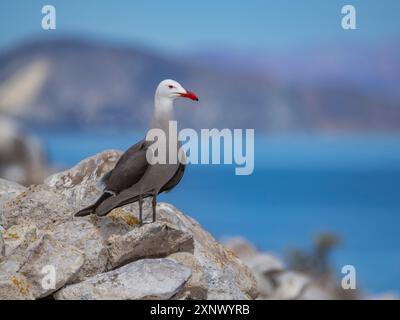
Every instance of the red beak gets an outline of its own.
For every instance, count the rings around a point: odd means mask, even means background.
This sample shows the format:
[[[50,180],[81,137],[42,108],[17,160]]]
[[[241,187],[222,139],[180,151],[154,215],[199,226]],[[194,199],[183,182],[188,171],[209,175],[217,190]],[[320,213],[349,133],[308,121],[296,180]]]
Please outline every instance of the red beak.
[[[188,91],[185,93],[181,93],[180,96],[183,97],[188,98],[192,100],[197,101],[199,100],[197,96],[194,92]]]

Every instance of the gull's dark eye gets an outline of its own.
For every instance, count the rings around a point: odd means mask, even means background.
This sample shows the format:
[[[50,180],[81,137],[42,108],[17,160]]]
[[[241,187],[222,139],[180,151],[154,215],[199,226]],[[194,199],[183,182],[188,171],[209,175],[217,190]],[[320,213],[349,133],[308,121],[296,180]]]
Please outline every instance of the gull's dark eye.
[[[170,89],[173,89],[175,87],[172,85],[168,85],[169,90]]]

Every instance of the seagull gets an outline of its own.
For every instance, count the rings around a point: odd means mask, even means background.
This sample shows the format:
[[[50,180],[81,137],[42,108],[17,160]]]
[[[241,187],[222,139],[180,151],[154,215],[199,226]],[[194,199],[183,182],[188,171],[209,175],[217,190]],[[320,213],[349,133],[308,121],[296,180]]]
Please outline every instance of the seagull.
[[[103,193],[95,203],[79,211],[74,215],[79,217],[91,214],[95,214],[99,216],[104,216],[114,209],[135,202],[139,201],[139,219],[141,226],[143,223],[142,212],[143,198],[152,197],[152,221],[156,222],[156,213],[157,195],[163,192],[171,191],[182,179],[185,169],[184,161],[173,161],[177,163],[168,162],[164,164],[159,163],[151,164],[145,155],[154,142],[144,139],[131,146],[121,157],[115,167],[102,178],[104,189]],[[199,100],[196,94],[183,88],[177,81],[168,79],[160,82],[155,93],[154,103],[155,107],[150,129],[161,129],[165,133],[166,139],[166,154],[169,154],[169,122],[174,120],[173,112],[174,102],[177,98],[187,98],[195,101]],[[179,141],[175,142],[179,145]]]

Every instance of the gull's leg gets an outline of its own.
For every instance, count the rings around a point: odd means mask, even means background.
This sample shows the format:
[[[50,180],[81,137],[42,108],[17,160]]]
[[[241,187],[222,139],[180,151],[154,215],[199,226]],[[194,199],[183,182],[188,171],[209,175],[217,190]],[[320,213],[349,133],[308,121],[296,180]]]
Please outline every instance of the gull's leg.
[[[143,203],[142,195],[139,195],[139,219],[140,225],[143,225],[142,211],[142,207]]]
[[[156,196],[154,193],[152,200],[153,217],[153,222],[157,221],[156,220],[156,205],[157,203]]]

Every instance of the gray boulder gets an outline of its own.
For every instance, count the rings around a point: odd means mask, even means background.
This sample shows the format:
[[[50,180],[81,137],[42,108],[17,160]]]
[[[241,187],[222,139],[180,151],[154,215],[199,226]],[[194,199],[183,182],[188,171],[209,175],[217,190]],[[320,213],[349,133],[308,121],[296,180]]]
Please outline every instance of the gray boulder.
[[[26,234],[24,240],[11,251],[0,265],[0,271],[2,286],[0,286],[0,295],[12,299],[12,295],[3,291],[15,287],[11,291],[17,300],[21,296],[27,298],[39,298],[47,296],[73,280],[82,266],[84,261],[83,254],[74,247],[63,244],[55,240],[48,234],[42,234],[38,239],[34,237],[30,239]],[[29,229],[29,235],[34,234]],[[8,240],[6,239],[6,248],[8,245]]]
[[[3,253],[4,251],[3,259],[0,259],[0,261],[12,256],[12,259],[7,259],[8,262],[3,264],[4,265],[8,264],[9,265],[14,264],[14,270],[17,271],[26,259],[26,254],[27,250],[31,244],[37,240],[38,236],[38,231],[36,227],[37,226],[25,224],[23,225],[16,225],[7,230],[1,231],[0,233],[2,236],[4,242]]]
[[[190,253],[186,252],[177,252],[168,256],[168,258],[173,260],[186,266],[190,268],[192,272],[192,275],[179,295],[175,296],[174,299],[181,299],[200,300],[207,299],[208,290],[208,286],[207,279],[205,275],[204,271],[201,265],[194,255]]]
[[[188,233],[183,232],[164,223],[156,223],[145,224],[144,226],[135,228],[129,232],[123,235],[117,235],[109,239],[108,244],[109,259],[110,267],[113,268],[141,258],[166,256],[172,253],[182,251],[193,252],[193,237]]]
[[[219,243],[192,218],[184,214],[172,205],[159,202],[157,209],[159,223],[163,222],[175,229],[191,235],[193,239],[194,255],[202,267],[207,280],[208,288],[208,299],[249,299],[257,297],[258,293],[256,281],[250,270],[238,258]],[[108,171],[114,167],[122,153],[114,150],[108,150],[84,160],[71,169],[54,175],[45,180],[45,184],[69,200],[69,206],[77,210],[91,203],[101,195],[100,180]],[[113,211],[108,217],[102,218],[90,217],[91,221],[97,225],[104,238],[109,239],[115,234],[124,235],[127,231],[137,228],[138,216],[138,207],[136,203]],[[144,207],[144,216],[146,220],[151,220],[151,208],[147,200]],[[115,218],[114,211],[126,213]],[[114,220],[119,220],[118,224]]]
[[[0,115],[0,177],[26,185],[34,183],[41,183],[45,177],[49,174],[50,170],[49,170],[43,146],[37,138],[24,132],[18,124],[13,118]]]
[[[76,211],[92,203],[101,193],[101,178],[114,167],[122,152],[110,150],[84,160],[71,169],[51,176],[41,185],[31,187],[7,201],[3,214],[3,225],[8,232],[14,228],[21,229],[25,226],[36,226],[38,239],[44,234],[48,236],[42,253],[24,267],[22,276],[26,278],[32,289],[33,298],[49,295],[54,291],[44,291],[38,289],[39,278],[32,275],[37,273],[38,261],[55,260],[75,268],[62,271],[67,275],[57,283],[57,288],[87,281],[111,269],[116,272],[124,265],[140,259],[151,258],[163,258],[175,253],[186,253],[182,256],[174,256],[174,262],[181,263],[192,270],[193,277],[171,296],[176,299],[193,298],[226,299],[251,299],[257,297],[258,293],[256,281],[252,273],[234,254],[219,243],[194,220],[171,205],[161,203],[157,205],[158,217],[157,223],[138,226],[138,205],[134,204],[113,210],[110,214],[104,217],[90,216],[79,218],[72,216]],[[20,248],[13,255],[6,257],[4,262],[12,275],[20,260],[29,253],[30,247],[16,244],[12,245],[6,242],[6,253],[11,250],[12,246]],[[151,208],[146,200],[144,211],[145,220],[151,220]],[[66,258],[62,247],[69,248],[65,250],[75,253],[73,259],[62,262]],[[66,298],[71,295],[62,295]]]
[[[4,205],[3,220],[3,227],[7,229],[15,224],[30,223],[35,225],[41,229],[52,229],[56,224],[71,220],[74,212],[69,205],[67,200],[60,194],[56,192],[46,185],[36,185],[30,187],[16,197],[10,200]]]
[[[55,299],[64,300],[129,300],[146,299],[150,300],[157,299],[168,299],[174,296],[184,285],[191,275],[191,270],[186,267],[171,260],[165,259],[144,259],[129,264],[125,266],[109,272],[97,275],[80,283],[65,287],[54,295]]]
[[[30,285],[26,278],[21,275],[10,275],[4,272],[0,272],[0,300],[33,300],[34,298],[30,290]]]
[[[74,279],[82,266],[84,261],[84,255],[74,247],[56,241],[49,235],[45,234],[30,251],[28,258],[18,273],[24,276],[29,282],[31,286],[31,292],[35,298],[39,298],[47,296]],[[53,270],[55,278],[54,285],[51,282],[45,286],[46,274],[50,277]]]
[[[84,255],[84,262],[82,267],[77,274],[76,281],[79,281],[97,274],[106,271],[107,261],[108,258],[106,246],[100,233],[96,227],[91,223],[83,219],[79,220],[70,221],[57,225],[53,232],[54,239],[60,242],[80,249]]]
[[[255,275],[260,293],[258,299],[283,299],[288,300],[299,299],[303,300],[318,299],[352,299],[357,296],[351,295],[344,296],[342,291],[336,282],[332,277],[320,277],[302,272],[288,269],[279,258],[271,254],[259,251],[245,239],[238,237],[225,239],[225,245],[231,250],[249,266]]]
[[[2,215],[3,217],[4,206],[10,199],[14,198],[19,194],[25,191],[27,189],[26,188],[14,182],[8,181],[0,178],[0,230],[3,229],[2,224]]]

